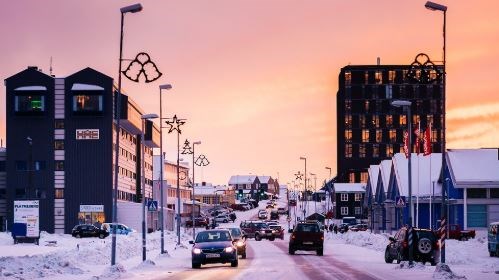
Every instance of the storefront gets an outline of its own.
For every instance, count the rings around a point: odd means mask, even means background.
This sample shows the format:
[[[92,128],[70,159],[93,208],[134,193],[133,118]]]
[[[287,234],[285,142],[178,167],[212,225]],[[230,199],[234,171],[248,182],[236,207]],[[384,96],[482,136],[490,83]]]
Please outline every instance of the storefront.
[[[80,205],[80,210],[78,214],[78,218],[79,224],[101,224],[105,222],[105,220],[104,205]]]

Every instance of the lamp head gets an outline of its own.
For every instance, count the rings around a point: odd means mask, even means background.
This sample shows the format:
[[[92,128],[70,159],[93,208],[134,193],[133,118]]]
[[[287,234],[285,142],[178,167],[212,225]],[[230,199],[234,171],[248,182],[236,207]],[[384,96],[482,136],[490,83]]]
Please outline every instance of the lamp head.
[[[306,158],[304,157],[300,157],[300,160],[306,160]]]
[[[411,106],[412,102],[411,101],[403,100],[395,100],[391,102],[391,105],[397,107]]]
[[[159,88],[161,90],[169,90],[173,87],[172,86],[171,84],[162,84],[164,85],[160,85]]]
[[[120,10],[122,14],[129,13],[127,12],[134,13],[142,11],[143,8],[141,4],[140,3],[136,3],[138,4],[135,4],[121,8]]]
[[[446,12],[447,8],[447,6],[446,6],[429,1],[427,1],[425,5],[426,8],[433,11],[437,10],[440,11]]]
[[[158,115],[156,114],[145,114],[141,116],[141,119],[153,119],[158,118]]]
[[[192,143],[194,144],[192,145],[196,144],[197,145],[201,144],[201,141],[197,141]]]

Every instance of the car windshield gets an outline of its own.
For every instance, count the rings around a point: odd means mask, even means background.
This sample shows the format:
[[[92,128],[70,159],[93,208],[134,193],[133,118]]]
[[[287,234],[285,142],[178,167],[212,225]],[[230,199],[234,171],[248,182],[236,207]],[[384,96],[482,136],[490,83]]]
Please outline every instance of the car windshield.
[[[241,230],[238,228],[231,228],[229,229],[232,237],[236,239],[240,239],[242,235]]]
[[[225,231],[206,231],[198,233],[198,234],[196,238],[196,243],[210,242],[231,241],[231,236],[228,230],[223,230]]]
[[[264,223],[256,223],[255,226],[260,229],[264,228],[268,228],[268,225]]]
[[[303,232],[319,232],[319,227],[317,225],[313,224],[298,224],[297,227],[296,231]]]

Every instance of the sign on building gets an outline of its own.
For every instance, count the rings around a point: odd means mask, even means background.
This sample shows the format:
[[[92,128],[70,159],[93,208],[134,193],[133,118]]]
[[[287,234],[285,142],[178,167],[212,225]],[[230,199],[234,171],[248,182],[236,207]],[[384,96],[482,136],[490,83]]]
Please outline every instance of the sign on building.
[[[25,237],[35,238],[39,238],[39,200],[21,200],[19,201],[14,201],[14,224],[26,224],[26,233]]]
[[[98,140],[99,138],[99,129],[76,129],[76,140]]]
[[[104,205],[80,205],[80,212],[104,212]]]

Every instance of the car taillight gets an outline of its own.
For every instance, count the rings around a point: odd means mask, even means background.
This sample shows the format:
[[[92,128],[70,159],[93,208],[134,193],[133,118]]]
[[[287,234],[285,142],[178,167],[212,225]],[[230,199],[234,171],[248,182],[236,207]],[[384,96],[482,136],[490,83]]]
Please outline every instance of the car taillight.
[[[436,241],[434,245],[436,249],[439,249],[440,248],[440,244],[439,241]]]
[[[402,244],[403,248],[407,248],[408,246],[408,244],[405,240]]]
[[[290,236],[292,237],[290,238],[295,239],[295,235],[294,234]]]
[[[324,236],[321,236],[321,240],[324,240]]]

